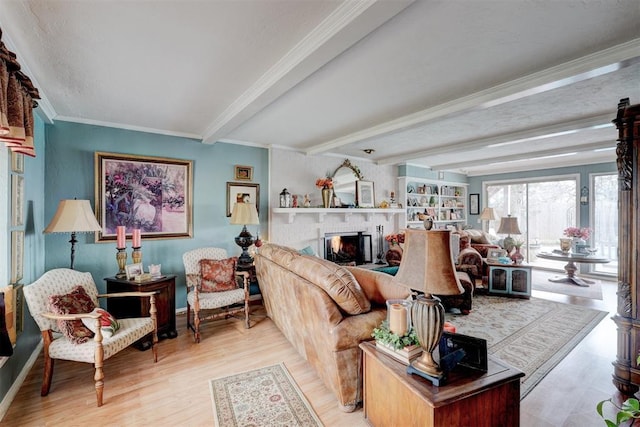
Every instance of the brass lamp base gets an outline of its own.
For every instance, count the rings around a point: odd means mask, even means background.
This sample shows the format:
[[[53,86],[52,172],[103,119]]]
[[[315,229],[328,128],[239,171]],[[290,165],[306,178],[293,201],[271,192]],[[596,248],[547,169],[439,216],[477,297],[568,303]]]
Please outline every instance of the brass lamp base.
[[[411,368],[420,372],[427,376],[421,375],[430,380],[436,385],[444,378],[444,374],[439,365],[435,361],[432,354],[439,345],[443,330],[445,317],[444,314],[444,309],[439,298],[431,295],[426,295],[422,296],[418,296],[412,307],[412,322],[419,342],[423,350],[423,354],[411,363]]]

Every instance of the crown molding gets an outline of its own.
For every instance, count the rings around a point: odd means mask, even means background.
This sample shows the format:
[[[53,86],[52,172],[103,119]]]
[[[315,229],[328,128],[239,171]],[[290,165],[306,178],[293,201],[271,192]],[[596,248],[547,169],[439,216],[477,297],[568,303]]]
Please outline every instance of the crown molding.
[[[103,121],[82,118],[63,116],[56,116],[53,120],[61,121],[92,125],[115,128],[134,131],[179,137],[201,141],[202,139],[201,135],[179,132],[170,131],[163,129],[159,129],[128,125],[120,123],[115,123]]]

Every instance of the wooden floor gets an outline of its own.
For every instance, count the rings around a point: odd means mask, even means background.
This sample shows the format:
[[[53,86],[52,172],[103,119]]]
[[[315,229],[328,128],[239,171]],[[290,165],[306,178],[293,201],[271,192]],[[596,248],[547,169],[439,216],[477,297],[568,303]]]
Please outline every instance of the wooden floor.
[[[179,335],[176,339],[160,341],[158,363],[153,365],[151,353],[128,349],[105,362],[104,407],[96,408],[92,368],[86,364],[56,361],[51,392],[47,397],[40,397],[42,355],[37,361],[0,424],[10,426],[148,426],[212,426],[213,418],[208,379],[283,362],[326,426],[365,426],[362,409],[350,414],[339,411],[336,401],[304,359],[297,354],[273,324],[265,318],[262,306],[255,306],[251,330],[245,330],[239,320],[229,319],[207,324],[202,333],[202,342],[196,345],[185,329],[185,316],[178,316]],[[608,316],[521,402],[521,426],[599,426],[604,424],[595,411],[596,402],[618,395],[611,381],[612,363],[615,358],[616,336],[614,322]],[[566,303],[589,306],[615,313],[615,283],[603,282],[604,301],[584,299],[534,291],[534,296]]]

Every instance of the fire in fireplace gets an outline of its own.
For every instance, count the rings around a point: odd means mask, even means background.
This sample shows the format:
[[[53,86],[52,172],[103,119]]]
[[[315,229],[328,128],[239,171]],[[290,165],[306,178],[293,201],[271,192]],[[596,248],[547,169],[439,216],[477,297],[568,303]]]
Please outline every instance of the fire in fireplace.
[[[372,239],[370,234],[365,234],[362,232],[351,232],[349,233],[329,233],[325,234],[325,259],[329,260],[341,265],[360,265],[373,262],[372,255]]]

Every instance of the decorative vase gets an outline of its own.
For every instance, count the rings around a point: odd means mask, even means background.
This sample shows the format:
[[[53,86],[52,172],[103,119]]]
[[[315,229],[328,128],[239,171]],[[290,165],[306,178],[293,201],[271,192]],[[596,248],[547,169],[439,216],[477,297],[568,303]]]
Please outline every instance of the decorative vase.
[[[577,245],[581,245],[585,246],[587,242],[583,239],[579,237],[573,237],[571,244],[571,252],[576,254],[580,252]]]
[[[565,254],[567,254],[570,252],[572,243],[572,239],[568,238],[560,238],[560,247],[561,251]]]
[[[403,252],[401,247],[396,243],[392,242],[390,245],[388,250],[385,256],[386,261],[389,266],[399,266],[400,264]]]
[[[521,265],[524,259],[524,256],[521,254],[519,245],[518,247],[517,245],[514,252],[511,256],[511,258],[513,262],[515,265]]]
[[[322,195],[323,207],[326,208],[330,208],[332,188],[326,187],[326,186],[321,189]]]

